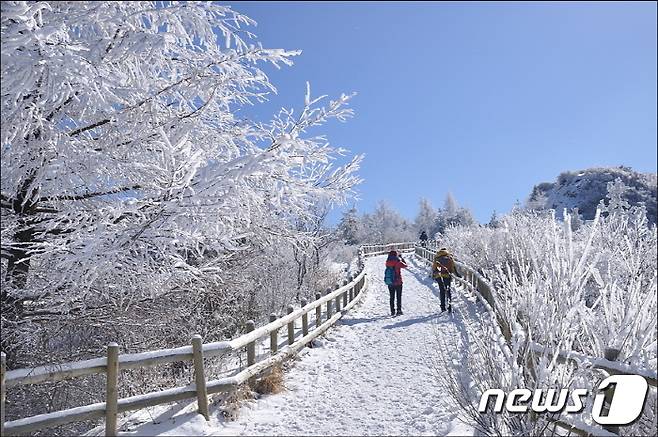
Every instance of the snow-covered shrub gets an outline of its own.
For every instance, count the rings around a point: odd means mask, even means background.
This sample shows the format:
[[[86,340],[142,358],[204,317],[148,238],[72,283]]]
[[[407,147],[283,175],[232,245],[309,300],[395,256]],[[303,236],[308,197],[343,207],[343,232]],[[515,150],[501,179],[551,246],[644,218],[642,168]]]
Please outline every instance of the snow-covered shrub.
[[[480,270],[495,288],[496,317],[509,325],[511,336],[509,344],[496,347],[500,336],[486,317],[481,328],[471,333],[476,345],[473,361],[469,364],[468,381],[458,380],[449,381],[450,389],[461,402],[477,402],[481,393],[490,388],[502,388],[506,393],[516,388],[542,389],[553,388],[592,388],[601,375],[585,363],[575,366],[559,363],[556,358],[557,351],[575,351],[589,356],[603,358],[605,348],[620,349],[618,360],[637,368],[656,369],[656,315],[657,237],[656,226],[648,223],[643,207],[630,207],[616,196],[614,184],[609,189],[608,204],[600,207],[605,216],[599,213],[593,221],[583,224],[574,232],[571,225],[571,215],[565,211],[563,221],[541,212],[517,211],[503,218],[502,227],[448,228],[440,243],[452,250],[461,261]],[[509,434],[520,435],[552,432],[543,415],[523,414],[480,414],[476,412],[468,418],[488,434]],[[642,420],[621,429],[625,435],[643,434],[656,427],[655,394],[653,390]],[[530,350],[533,343],[545,346],[545,353],[537,355]],[[592,420],[585,414],[581,419],[587,422]]]

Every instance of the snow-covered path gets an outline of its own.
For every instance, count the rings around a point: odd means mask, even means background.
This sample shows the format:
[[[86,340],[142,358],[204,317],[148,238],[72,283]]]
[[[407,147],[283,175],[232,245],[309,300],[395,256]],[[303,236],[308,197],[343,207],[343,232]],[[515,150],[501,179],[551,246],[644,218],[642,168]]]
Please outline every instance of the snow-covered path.
[[[286,390],[280,394],[265,396],[244,406],[237,421],[228,423],[216,417],[209,422],[188,410],[158,424],[143,424],[126,435],[193,435],[274,435],[444,435],[448,434],[471,435],[474,431],[457,419],[457,406],[453,405],[449,396],[437,387],[437,377],[459,368],[468,357],[468,337],[464,324],[472,320],[467,315],[476,309],[472,301],[458,291],[453,298],[454,314],[440,313],[438,288],[428,276],[427,266],[409,254],[410,268],[403,272],[403,316],[393,317],[389,316],[388,291],[382,280],[384,256],[369,259],[366,266],[370,280],[369,288],[361,303],[332,328],[320,342],[322,347],[310,348],[285,375]],[[448,368],[432,365],[437,355],[447,353],[459,359]]]

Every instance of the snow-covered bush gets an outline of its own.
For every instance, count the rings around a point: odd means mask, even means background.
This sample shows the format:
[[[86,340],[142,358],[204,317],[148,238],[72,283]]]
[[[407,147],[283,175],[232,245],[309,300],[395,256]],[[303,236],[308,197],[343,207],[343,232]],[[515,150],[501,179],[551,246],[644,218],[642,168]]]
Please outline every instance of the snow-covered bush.
[[[496,228],[488,227],[448,228],[440,243],[452,250],[461,261],[479,269],[495,288],[496,317],[509,325],[511,335],[510,344],[496,348],[500,335],[485,316],[481,329],[470,333],[476,345],[468,371],[469,381],[457,380],[449,381],[448,388],[460,402],[473,404],[485,390],[496,387],[508,392],[516,388],[542,389],[553,388],[592,388],[601,374],[584,363],[578,367],[559,363],[556,358],[557,351],[574,351],[590,356],[603,358],[605,348],[620,349],[618,360],[637,368],[657,369],[656,315],[657,237],[656,226],[648,223],[644,207],[631,207],[622,201],[615,184],[610,184],[607,204],[602,204],[594,220],[583,224],[574,233],[570,214],[565,211],[561,222],[551,214],[518,210],[502,219],[503,225]],[[467,418],[488,434],[536,435],[552,432],[543,415],[523,414],[480,414],[476,411]],[[655,390],[651,395],[642,420],[622,429],[623,434],[634,435],[644,434],[656,426]],[[530,347],[533,342],[546,347],[544,354],[533,354]],[[581,420],[590,420],[585,414]]]

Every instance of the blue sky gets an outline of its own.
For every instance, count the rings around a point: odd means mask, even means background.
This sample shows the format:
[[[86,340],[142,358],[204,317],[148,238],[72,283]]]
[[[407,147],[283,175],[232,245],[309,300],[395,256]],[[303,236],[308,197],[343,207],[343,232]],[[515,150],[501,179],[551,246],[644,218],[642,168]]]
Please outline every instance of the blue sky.
[[[332,123],[323,129],[332,143],[366,155],[360,174],[366,181],[358,188],[360,194],[359,211],[371,211],[379,200],[385,200],[410,220],[416,215],[419,198],[428,197],[436,207],[441,206],[447,192],[452,192],[459,204],[470,208],[480,222],[487,222],[493,210],[507,213],[516,200],[524,201],[535,183],[554,180],[560,172],[598,166],[626,165],[643,172],[656,172],[656,92],[656,2],[551,3],[307,2],[234,2],[229,5],[259,22],[253,30],[265,47],[304,50],[291,68],[265,70],[280,92],[254,114],[261,119],[282,106],[300,108],[308,79],[314,94],[358,93],[352,104],[357,116],[346,123]],[[332,221],[341,215],[335,212]]]

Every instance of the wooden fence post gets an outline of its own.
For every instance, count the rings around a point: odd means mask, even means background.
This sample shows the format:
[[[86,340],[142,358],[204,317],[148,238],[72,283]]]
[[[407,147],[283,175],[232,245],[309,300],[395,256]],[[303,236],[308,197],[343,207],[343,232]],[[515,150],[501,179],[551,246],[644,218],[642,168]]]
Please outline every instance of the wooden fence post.
[[[341,295],[339,295],[335,297],[335,305],[336,313],[340,312],[341,310]]]
[[[276,329],[270,332],[270,347],[271,355],[273,355],[277,353],[278,349],[278,329]],[[276,313],[271,313],[269,317],[269,321],[270,323],[276,321],[277,317]]]
[[[488,288],[484,282],[478,278],[475,280],[476,284],[476,288],[487,302],[489,303],[489,305],[493,307],[490,297],[490,294]]]
[[[343,308],[347,306],[348,302],[348,291],[347,289],[343,294]],[[352,280],[352,276],[351,276],[345,281],[345,285],[349,284]],[[349,290],[350,292],[351,290],[351,289]]]
[[[107,345],[106,378],[105,414],[105,436],[117,436],[118,396],[118,378],[119,364],[118,360],[119,348],[118,344],[113,342]]]
[[[318,305],[315,310],[316,310],[316,328],[320,326],[321,324],[321,318],[322,320],[321,314],[322,310],[321,305]],[[316,292],[315,296],[316,300],[319,300],[321,297],[322,296],[320,292]]]
[[[309,335],[308,334],[308,313],[304,312],[302,316],[302,332],[303,336]],[[302,299],[301,302],[301,306],[304,307],[308,304],[306,299]]]
[[[294,343],[294,319],[287,324],[288,336],[288,344],[291,345]],[[287,308],[287,313],[290,314],[294,311],[294,307],[290,304]]]
[[[4,435],[5,411],[5,406],[6,390],[5,385],[6,363],[6,355],[3,351],[0,355],[0,392],[0,434]]]
[[[615,387],[614,385],[608,387],[605,391],[604,403],[602,407],[602,416],[608,416],[610,406],[614,395]],[[604,356],[606,360],[613,361],[617,360],[621,349],[611,348],[604,348]],[[619,434],[619,425],[603,425],[603,428],[612,433]]]
[[[247,366],[250,367],[256,363],[256,349],[255,340],[247,344]],[[255,330],[255,322],[252,320],[248,320],[246,323],[246,331],[251,332]]]
[[[326,310],[327,314],[327,320],[331,318],[332,314],[332,301],[330,298],[327,302],[327,306]],[[329,294],[331,293],[331,289],[327,289],[327,294]]]
[[[192,337],[193,360],[194,364],[195,384],[197,396],[198,410],[201,415],[209,422],[209,412],[208,399],[204,366],[202,336],[197,334]]]

